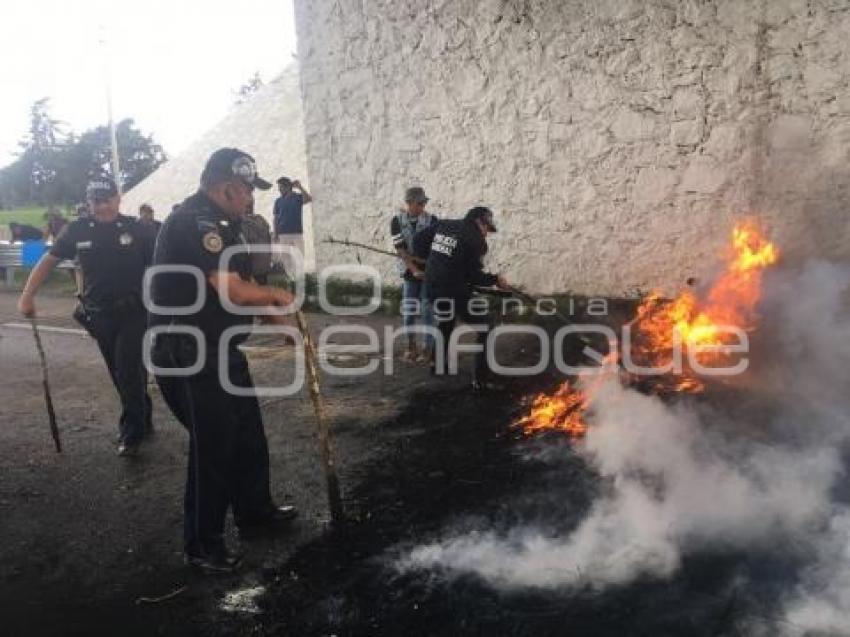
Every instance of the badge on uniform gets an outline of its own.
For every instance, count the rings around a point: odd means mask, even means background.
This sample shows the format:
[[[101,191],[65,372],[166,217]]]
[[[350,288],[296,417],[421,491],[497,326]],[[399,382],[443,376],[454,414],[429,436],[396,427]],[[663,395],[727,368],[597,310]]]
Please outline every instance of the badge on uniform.
[[[119,236],[119,241],[120,245],[124,246],[128,246],[133,242],[133,238],[130,234],[125,232]]]
[[[221,251],[223,247],[223,241],[220,235],[215,232],[208,232],[203,236],[202,241],[204,247],[208,252],[217,253]]]

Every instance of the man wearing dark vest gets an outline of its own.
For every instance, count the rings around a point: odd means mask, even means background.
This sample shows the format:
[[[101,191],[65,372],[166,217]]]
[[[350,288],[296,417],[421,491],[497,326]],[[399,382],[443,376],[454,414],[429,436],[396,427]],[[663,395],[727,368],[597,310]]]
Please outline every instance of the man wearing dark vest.
[[[399,257],[398,270],[402,280],[402,300],[401,309],[404,327],[409,329],[415,325],[418,317],[424,327],[433,327],[433,318],[432,311],[425,288],[424,260],[417,258],[414,247],[414,239],[418,233],[425,232],[436,222],[436,218],[424,209],[429,200],[422,187],[409,187],[405,194],[405,208],[399,211],[391,220],[390,231],[393,244]],[[433,337],[429,334],[419,339],[416,332],[407,332],[407,347],[404,357],[406,361],[433,362]],[[419,340],[423,342],[421,350],[416,346]]]

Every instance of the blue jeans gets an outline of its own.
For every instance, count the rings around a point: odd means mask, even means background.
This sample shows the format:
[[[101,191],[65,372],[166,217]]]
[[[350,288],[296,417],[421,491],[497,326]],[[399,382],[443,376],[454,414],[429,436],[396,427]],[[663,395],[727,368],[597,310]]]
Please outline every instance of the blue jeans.
[[[418,280],[403,280],[401,313],[403,317],[403,324],[405,328],[415,325],[418,316],[422,325],[428,327],[432,327],[434,323],[432,303],[428,300],[425,290],[425,282]],[[425,349],[429,351],[433,348],[434,342],[433,336],[429,333],[422,339]],[[417,333],[409,333],[408,342],[413,345],[417,339]]]

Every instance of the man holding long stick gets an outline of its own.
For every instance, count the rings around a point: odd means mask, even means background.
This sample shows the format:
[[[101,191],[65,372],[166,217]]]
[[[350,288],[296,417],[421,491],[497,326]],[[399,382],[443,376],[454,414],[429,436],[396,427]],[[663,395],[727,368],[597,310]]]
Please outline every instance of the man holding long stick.
[[[254,318],[249,311],[243,314],[227,310],[226,302],[246,308],[284,307],[293,303],[293,295],[287,290],[259,285],[250,280],[252,272],[250,256],[246,251],[225,262],[220,258],[227,247],[244,244],[240,221],[253,207],[253,188],[267,189],[272,185],[258,176],[254,159],[235,148],[222,148],[211,155],[202,173],[199,191],[184,201],[166,220],[157,239],[154,266],[169,266],[171,271],[153,272],[151,291],[156,310],[150,313],[155,342],[152,352],[157,382],[171,411],[189,432],[190,450],[184,505],[184,547],[186,563],[208,573],[232,573],[241,561],[226,549],[224,537],[225,516],[231,507],[241,537],[247,541],[263,533],[283,528],[296,515],[293,506],[276,506],[270,494],[269,455],[260,409],[245,355],[236,346],[247,337]],[[269,323],[284,324],[281,315],[266,315]],[[184,273],[176,272],[174,266],[183,267]],[[201,308],[189,312],[193,304]],[[223,385],[229,380],[230,391]]]
[[[488,249],[486,236],[497,231],[492,212],[489,208],[479,206],[469,210],[463,219],[453,220],[441,220],[431,232],[424,232],[417,237],[417,244],[429,244],[425,280],[429,297],[435,308],[435,317],[442,335],[445,354],[444,360],[449,361],[451,337],[458,319],[471,326],[477,328],[480,351],[476,354],[472,372],[472,387],[474,391],[495,388],[490,381],[491,372],[485,352],[488,334],[492,326],[490,318],[473,314],[471,306],[472,293],[475,286],[495,286],[506,291],[511,289],[503,275],[484,271],[482,260]]]
[[[390,229],[393,245],[398,254],[398,270],[403,281],[401,310],[405,329],[411,329],[419,318],[423,326],[428,327],[433,326],[433,313],[427,297],[424,282],[424,261],[418,260],[414,253],[414,239],[417,233],[425,232],[436,223],[436,218],[424,209],[429,199],[422,188],[417,186],[408,188],[405,194],[405,209],[399,211],[391,220]],[[429,364],[433,363],[433,338],[429,333],[424,336],[421,351],[417,346],[417,334],[410,330],[407,334],[408,345],[404,357],[409,362],[423,362]]]
[[[18,304],[21,313],[31,318],[36,314],[35,300],[36,293],[49,274],[61,260],[78,258],[85,279],[80,303],[74,316],[97,342],[122,404],[119,426],[118,456],[125,457],[137,456],[141,442],[151,431],[151,402],[147,392],[147,381],[142,362],[142,340],[146,326],[146,314],[141,299],[143,275],[150,262],[153,246],[152,235],[134,219],[119,213],[120,197],[116,183],[107,175],[92,178],[87,187],[87,198],[93,216],[75,220],[62,231],[48,253],[43,256],[30,274]]]

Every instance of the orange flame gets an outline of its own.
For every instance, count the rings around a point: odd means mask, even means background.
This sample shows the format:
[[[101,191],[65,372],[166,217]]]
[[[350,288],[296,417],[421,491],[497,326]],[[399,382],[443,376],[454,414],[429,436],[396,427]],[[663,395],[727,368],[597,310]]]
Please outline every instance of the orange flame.
[[[544,393],[538,394],[533,400],[529,413],[513,425],[522,427],[525,434],[530,435],[543,431],[554,430],[561,431],[571,437],[582,437],[586,431],[586,426],[583,417],[589,403],[587,394],[571,387],[569,381],[564,381],[551,396]]]
[[[583,376],[584,385],[581,389],[573,387],[568,380],[563,382],[551,396],[541,392],[534,398],[529,413],[513,424],[521,428],[526,435],[552,430],[560,431],[574,438],[582,437],[587,431],[586,413],[601,384],[613,374],[617,373],[616,359],[618,353],[612,352],[605,357],[600,367],[594,369],[594,374],[589,373]]]
[[[635,317],[629,325],[632,331],[631,355],[634,362],[643,367],[667,368],[682,348],[694,349],[696,360],[703,366],[722,363],[729,357],[723,348],[730,345],[730,335],[722,328],[732,326],[745,330],[753,330],[756,323],[755,309],[761,297],[761,280],[763,271],[779,259],[778,249],[764,238],[753,222],[744,222],[733,228],[731,249],[727,252],[725,268],[701,300],[693,290],[684,290],[675,299],[665,300],[659,292],[651,292],[639,306]],[[540,394],[534,398],[529,414],[515,423],[528,434],[546,430],[562,430],[572,436],[580,436],[586,431],[585,414],[595,395],[594,386],[578,391],[565,381],[552,395]],[[668,373],[656,376],[628,378],[631,382],[640,383],[653,393],[703,391],[705,385],[690,368],[683,368],[680,373]],[[714,351],[701,351],[704,346],[716,346]]]
[[[730,334],[723,328],[734,327],[745,330],[753,330],[756,323],[755,309],[761,297],[761,277],[764,269],[778,260],[778,252],[775,246],[764,238],[752,223],[747,222],[733,228],[732,247],[726,258],[726,267],[708,291],[702,302],[692,290],[685,290],[671,301],[664,301],[658,293],[651,294],[639,307],[633,326],[634,337],[633,358],[639,365],[650,367],[666,367],[671,363],[678,344],[694,350],[696,360],[703,366],[724,363],[729,357],[722,347],[730,345]],[[681,374],[654,377],[650,383],[650,390],[697,392],[704,388],[704,384],[689,369],[683,369]],[[705,345],[719,348],[713,351],[703,351]]]

